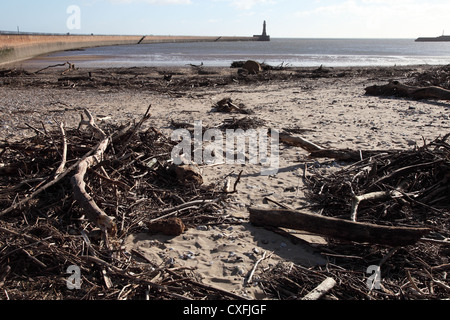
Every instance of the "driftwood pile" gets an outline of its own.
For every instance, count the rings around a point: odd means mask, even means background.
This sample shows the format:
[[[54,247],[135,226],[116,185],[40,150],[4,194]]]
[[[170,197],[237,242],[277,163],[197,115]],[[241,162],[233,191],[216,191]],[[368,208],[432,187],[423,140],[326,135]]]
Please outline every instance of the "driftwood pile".
[[[347,168],[325,177],[316,174],[308,179],[310,188],[309,195],[314,202],[324,206],[323,214],[327,216],[340,217],[346,217],[354,220],[390,224],[390,221],[401,220],[403,224],[418,225],[427,225],[436,219],[443,223],[428,227],[440,228],[447,238],[449,234],[450,220],[446,220],[450,203],[450,146],[447,141],[450,135],[447,135],[419,148],[405,151],[382,151],[355,163]]]
[[[20,142],[0,144],[0,282],[1,299],[244,299],[236,294],[203,284],[191,269],[155,265],[137,252],[126,252],[122,245],[128,235],[139,231],[180,235],[187,228],[203,225],[227,223],[228,217],[217,213],[216,207],[227,194],[216,188],[202,186],[200,177],[188,166],[175,166],[168,161],[174,144],[156,129],[142,126],[148,118],[147,112],[140,122],[124,126],[101,124],[86,110],[79,128],[68,130],[62,125],[56,130],[32,128],[38,135]],[[327,265],[308,268],[293,264],[280,264],[266,272],[261,272],[256,283],[275,299],[417,299],[448,299],[450,292],[449,276],[450,158],[449,134],[411,151],[379,150],[327,150],[302,138],[290,136],[297,130],[287,130],[279,136],[282,143],[301,147],[310,152],[312,158],[324,157],[352,163],[340,171],[324,175],[305,164],[304,179],[308,188],[307,195],[316,214],[302,213],[287,207],[269,212],[250,207],[250,219],[253,224],[270,225],[268,217],[276,216],[274,227],[285,228],[278,217],[297,222],[306,219],[300,229],[321,235],[327,239],[327,245],[316,245],[317,251],[328,259]],[[94,75],[86,80],[65,80],[56,85],[117,86],[123,81],[118,75]],[[80,267],[82,285],[79,290],[68,290],[67,282],[71,266]],[[378,266],[381,271],[380,288],[368,288],[368,266]],[[251,118],[232,119],[221,129],[262,125]],[[222,112],[249,114],[228,98],[221,101]],[[190,79],[181,84],[187,89],[195,85],[218,85],[215,81]],[[154,83],[137,77],[127,79],[127,85],[141,88]],[[161,76],[162,88],[169,91],[177,79]],[[439,83],[409,83],[408,86],[435,86]],[[333,72],[326,72],[320,67],[316,73],[333,76]],[[7,72],[1,76],[14,79],[15,74]],[[31,85],[39,80],[28,74]]]
[[[265,291],[277,299],[288,300],[308,299],[363,300],[448,299],[450,292],[448,272],[450,268],[450,147],[448,142],[450,133],[418,148],[409,151],[326,149],[305,139],[293,136],[289,132],[280,134],[280,142],[302,148],[309,152],[311,158],[327,158],[334,162],[343,161],[351,164],[338,172],[322,174],[305,164],[303,177],[306,187],[305,193],[311,204],[308,208],[318,213],[302,212],[276,202],[283,209],[249,208],[251,222],[285,234],[287,229],[304,231],[325,237],[327,245],[316,245],[318,251],[328,259],[326,266],[307,268],[293,264],[280,264],[268,274],[261,276]],[[366,94],[379,96],[397,96],[416,99],[435,99],[449,100],[449,85],[450,73],[448,66],[414,75],[406,84],[391,80],[388,85],[367,87]]]
[[[307,186],[306,194],[317,214],[304,213],[287,208],[281,210],[250,208],[250,220],[259,225],[306,231],[324,236],[327,240],[327,245],[318,245],[318,250],[330,260],[325,267],[306,268],[292,264],[288,266],[280,264],[269,274],[264,274],[263,281],[266,291],[279,299],[303,299],[316,289],[325,286],[326,298],[343,300],[354,299],[394,300],[413,299],[448,299],[450,292],[448,273],[450,268],[450,148],[448,134],[417,149],[406,151],[378,152],[336,172],[325,174],[305,168],[304,178]],[[376,266],[380,271],[379,287],[375,290],[368,288],[371,272],[368,266]]]
[[[413,74],[404,84],[396,80],[391,80],[385,85],[374,85],[366,88],[366,94],[374,96],[391,96],[409,98],[418,100],[425,99],[446,100],[450,100],[450,65],[449,65]]]
[[[435,67],[430,70],[419,72],[414,73],[411,80],[407,82],[408,85],[415,86],[420,86],[424,87],[431,86],[437,86],[445,89],[450,90],[450,65]]]
[[[186,179],[186,170],[181,166],[174,166],[169,160],[174,143],[154,128],[144,129],[143,124],[148,118],[148,112],[140,122],[121,127],[96,121],[87,110],[79,128],[67,130],[62,124],[59,129],[33,128],[38,133],[35,137],[14,143],[3,142],[0,146],[0,282],[2,299],[200,299],[239,299],[235,294],[199,283],[190,269],[154,265],[136,252],[125,252],[122,241],[129,235],[136,232],[155,232],[167,234],[179,234],[190,227],[227,222],[227,217],[218,213],[217,206],[225,195],[213,186],[202,186],[195,180]],[[72,274],[67,272],[74,266],[80,268],[82,285],[79,290],[69,290],[67,281]]]

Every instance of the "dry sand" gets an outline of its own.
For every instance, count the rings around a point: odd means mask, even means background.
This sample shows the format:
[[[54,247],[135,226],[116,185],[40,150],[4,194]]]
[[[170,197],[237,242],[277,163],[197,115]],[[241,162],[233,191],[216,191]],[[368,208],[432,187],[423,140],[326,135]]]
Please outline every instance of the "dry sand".
[[[70,86],[57,81],[61,71],[49,70],[41,75],[15,80],[0,77],[0,137],[10,140],[34,133],[24,123],[41,128],[41,122],[48,126],[54,126],[54,120],[64,119],[68,126],[77,126],[81,108],[87,108],[98,117],[108,117],[105,121],[126,122],[139,119],[150,103],[152,116],[148,123],[170,135],[173,130],[170,126],[171,120],[193,124],[195,120],[202,120],[205,127],[219,125],[226,119],[245,116],[211,112],[212,106],[221,99],[229,97],[236,103],[242,103],[256,113],[251,116],[266,121],[266,127],[275,129],[298,128],[306,130],[301,136],[322,146],[333,148],[372,149],[406,149],[423,144],[423,139],[429,141],[450,130],[449,114],[450,104],[446,102],[371,97],[365,95],[364,87],[376,84],[384,84],[390,79],[404,80],[409,74],[428,67],[402,67],[404,68],[334,69],[331,75],[316,77],[275,77],[271,80],[245,82],[236,80],[224,85],[212,85],[184,90],[161,81],[163,71],[154,68],[102,71],[102,75],[108,73],[115,79],[122,79],[124,86],[100,85],[94,87]],[[135,250],[158,264],[192,267],[204,283],[225,289],[247,297],[261,299],[266,297],[258,286],[246,285],[246,278],[258,259],[266,252],[269,257],[261,262],[255,275],[279,263],[293,263],[308,266],[326,263],[327,258],[315,249],[315,244],[327,242],[322,237],[291,232],[302,240],[295,244],[287,238],[265,229],[255,227],[248,223],[248,206],[274,206],[264,201],[266,196],[296,209],[309,204],[304,195],[302,176],[305,163],[314,164],[309,170],[335,170],[341,167],[341,163],[332,161],[309,159],[305,150],[280,144],[280,170],[275,176],[260,176],[260,165],[232,165],[200,166],[207,183],[224,182],[227,176],[234,178],[243,170],[237,193],[231,196],[222,213],[236,217],[236,224],[210,227],[200,226],[177,237],[170,237],[141,234],[129,235],[125,243],[127,250]],[[172,83],[184,78],[195,79],[199,77],[191,68],[165,70],[174,74]],[[203,77],[212,79],[227,78],[237,73],[235,69],[221,69]],[[151,87],[144,85],[152,80],[161,86]],[[142,79],[142,88],[135,87],[137,77]],[[282,73],[295,75],[297,71],[289,70]],[[77,74],[87,74],[84,69]],[[280,71],[270,71],[273,76]],[[94,76],[101,71],[93,70]]]

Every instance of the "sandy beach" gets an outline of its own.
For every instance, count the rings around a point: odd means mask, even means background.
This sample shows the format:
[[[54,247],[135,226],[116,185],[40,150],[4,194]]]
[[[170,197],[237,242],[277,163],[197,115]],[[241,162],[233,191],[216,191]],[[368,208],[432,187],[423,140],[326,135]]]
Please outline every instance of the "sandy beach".
[[[84,107],[104,123],[123,124],[139,120],[151,104],[151,116],[146,125],[156,128],[169,137],[174,130],[174,123],[193,124],[200,120],[205,128],[219,127],[231,119],[250,118],[264,122],[264,127],[293,133],[325,148],[363,150],[410,150],[450,132],[450,103],[446,101],[367,96],[365,87],[385,84],[394,79],[407,84],[415,75],[439,67],[435,66],[407,66],[409,67],[293,68],[265,71],[258,75],[241,77],[235,68],[148,68],[75,70],[61,75],[67,67],[51,68],[34,74],[37,69],[13,70],[0,76],[0,136],[3,141],[13,142],[37,134],[33,129],[56,128],[56,123],[63,121],[67,128],[77,128]],[[247,277],[258,259],[266,253],[255,274],[257,280],[276,266],[296,264],[307,268],[327,265],[331,258],[323,248],[327,243],[327,238],[290,229],[291,236],[297,238],[298,242],[266,229],[253,226],[248,220],[248,208],[253,206],[270,208],[277,207],[267,197],[294,209],[308,207],[303,178],[305,165],[311,164],[310,171],[331,172],[342,168],[347,164],[329,159],[311,159],[304,149],[280,143],[279,173],[269,176],[261,176],[261,165],[239,164],[199,165],[206,184],[221,184],[230,176],[233,180],[243,171],[236,191],[217,212],[233,219],[235,224],[197,226],[176,237],[157,235],[142,232],[128,235],[122,243],[127,252],[137,252],[155,264],[190,268],[200,282],[223,289],[249,299],[277,299],[258,285],[246,283]],[[223,98],[230,98],[234,103],[252,111],[250,115],[212,112],[214,107]]]

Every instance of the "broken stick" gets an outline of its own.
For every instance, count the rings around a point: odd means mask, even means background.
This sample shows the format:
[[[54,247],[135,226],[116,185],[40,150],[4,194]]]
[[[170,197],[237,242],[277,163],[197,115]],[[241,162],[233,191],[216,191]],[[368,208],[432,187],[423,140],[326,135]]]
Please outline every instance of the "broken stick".
[[[67,141],[66,134],[64,129],[64,125],[61,121],[60,125],[60,129],[63,141],[62,161],[61,162],[55,173],[54,179],[56,179],[59,175],[63,173],[66,165],[67,157],[67,149],[68,149],[67,145]]]
[[[251,284],[253,279],[254,274],[257,268],[259,263],[261,263],[265,258],[266,260],[266,251],[264,251],[263,256],[259,259],[257,260],[250,273],[246,282],[247,284]],[[268,255],[271,256],[271,255],[272,254]]]
[[[319,299],[328,292],[336,285],[336,281],[332,278],[328,277],[318,286],[301,299],[304,300],[317,300]]]
[[[351,221],[291,210],[280,209],[249,208],[250,216],[250,222],[257,226],[264,226],[279,227],[307,231],[316,234],[337,239],[362,243],[368,243],[392,246],[398,246],[414,244],[423,236],[429,233],[431,229],[427,228],[403,227],[384,226]]]
[[[359,204],[363,201],[368,200],[380,199],[384,198],[393,197],[398,197],[402,196],[400,192],[394,190],[392,191],[383,191],[370,193],[358,196],[354,196],[352,203],[351,214],[351,219],[352,221],[356,221],[357,212]]]
[[[323,148],[303,138],[299,137],[295,137],[287,134],[281,133],[280,133],[279,137],[280,141],[289,145],[300,147],[310,152],[322,150]]]

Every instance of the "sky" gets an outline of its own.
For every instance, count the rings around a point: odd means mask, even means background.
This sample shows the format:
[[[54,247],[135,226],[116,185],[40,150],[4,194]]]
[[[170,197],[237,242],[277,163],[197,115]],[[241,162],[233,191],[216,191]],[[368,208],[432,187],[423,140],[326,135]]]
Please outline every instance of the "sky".
[[[420,36],[439,36],[444,32],[450,35],[450,0],[444,0],[301,0],[120,0],[12,0],[0,0],[0,31],[44,32],[49,33],[144,35],[241,36],[251,36],[255,34],[261,34],[263,21],[267,21],[268,34],[275,38],[416,38]]]

